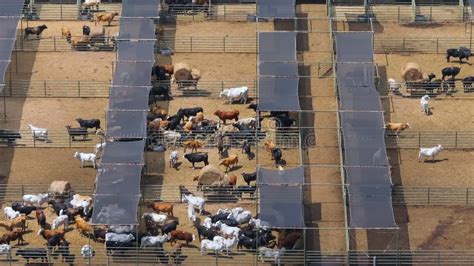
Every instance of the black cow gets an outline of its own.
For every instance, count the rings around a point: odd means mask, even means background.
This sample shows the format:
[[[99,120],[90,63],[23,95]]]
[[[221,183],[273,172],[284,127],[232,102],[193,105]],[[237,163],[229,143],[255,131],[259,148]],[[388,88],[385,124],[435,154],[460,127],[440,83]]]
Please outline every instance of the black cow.
[[[180,123],[183,117],[183,115],[178,113],[177,115],[171,116],[168,119],[170,122],[166,129],[169,130],[176,130],[180,125]]]
[[[53,208],[55,213],[59,216],[62,209],[65,213],[66,212],[68,207],[70,207],[66,203],[53,200],[49,200],[51,201],[48,201],[48,204],[52,205]]]
[[[287,111],[271,111],[270,114],[271,117],[275,117],[282,116],[289,117],[289,112]]]
[[[252,103],[246,108],[251,109],[252,109],[256,112],[258,108],[258,104],[254,103]]]
[[[98,239],[105,240],[106,234],[107,234],[107,230],[103,228],[98,227],[94,227],[94,231],[93,233],[95,242],[96,241],[100,240]]]
[[[195,167],[195,163],[202,162],[207,166],[209,164],[208,159],[208,154],[206,153],[189,153],[182,156],[186,159],[192,164],[193,170]]]
[[[288,117],[286,116],[277,116],[273,119],[275,119],[277,128],[286,128],[290,127],[294,125],[296,120]]]
[[[276,161],[274,162],[278,165],[282,157],[282,150],[279,148],[275,148],[272,150],[272,154],[271,159]]]
[[[154,100],[158,96],[163,96],[163,100],[168,101],[171,99],[171,95],[170,92],[169,87],[163,86],[154,86],[150,91],[149,97]]]
[[[255,172],[251,173],[243,173],[241,174],[244,180],[247,184],[249,186],[250,186],[250,182],[255,181],[256,181],[257,177],[257,173]]]
[[[176,230],[177,226],[178,224],[179,226],[179,222],[175,220],[176,221],[173,221],[169,223],[163,225],[162,228],[162,234],[167,234],[171,232],[172,231]]]
[[[60,244],[58,249],[58,253],[61,254],[62,260],[63,261],[70,264],[73,264],[75,259],[75,255],[70,253],[69,245],[70,243],[65,240],[62,240]]]
[[[100,121],[99,119],[95,119],[85,120],[81,118],[77,118],[76,121],[79,123],[80,127],[87,128],[95,128],[96,130],[101,128],[100,125]]]
[[[213,240],[214,237],[219,235],[217,231],[212,229],[209,229],[202,225],[197,225],[196,227],[198,235],[199,241],[201,241],[202,237],[209,240]]]
[[[242,146],[242,153],[246,154],[248,159],[251,160],[252,156],[251,155],[251,147],[250,143],[246,140],[245,140]]]
[[[37,209],[37,207],[33,206],[16,206],[16,208],[11,207],[14,209],[14,210],[20,212],[22,214],[26,214],[24,215],[29,216],[32,212],[33,211]]]
[[[212,223],[216,223],[218,221],[222,220],[226,220],[229,214],[230,213],[222,213],[218,214],[210,216]]]
[[[446,55],[447,62],[450,62],[450,57],[458,57],[461,64],[463,63],[462,59],[466,58],[469,62],[469,57],[471,56],[471,52],[469,48],[464,47],[460,47],[457,49],[448,49],[447,52],[447,57]]]
[[[108,255],[111,254],[116,251],[120,253],[126,252],[127,248],[133,247],[134,241],[128,242],[109,241],[106,241],[105,243],[107,256]]]
[[[34,27],[26,27],[24,33],[24,39],[27,40],[29,35],[37,35],[38,40],[39,38],[39,34],[40,36],[43,30],[47,29],[47,26],[43,24],[43,25],[38,26]]]
[[[474,76],[467,76],[469,77],[465,77],[462,82],[463,82],[463,84],[464,90],[469,89],[473,88],[472,87],[472,83],[474,82]]]
[[[82,28],[82,32],[84,36],[85,35],[89,36],[89,35],[91,31],[90,27],[86,25],[85,24]]]
[[[442,72],[442,80],[444,80],[446,76],[451,76],[453,80],[454,78],[455,80],[455,76],[459,74],[461,70],[461,68],[457,67],[445,67],[447,68],[443,68],[441,72]]]
[[[29,260],[31,259],[35,260],[36,259],[41,259],[41,263],[42,262],[48,261],[47,254],[47,250],[43,248],[24,248],[26,249],[21,249],[17,250],[16,255],[17,256],[22,256],[29,264]]]
[[[203,108],[201,107],[194,107],[192,108],[180,108],[178,111],[178,116],[179,114],[183,115],[183,117],[189,118],[191,116],[196,116],[197,113],[202,112],[203,112]]]
[[[62,241],[64,236],[59,234],[55,235],[54,235],[47,240],[47,246],[49,251],[52,252],[53,248],[57,246],[58,247],[59,247]]]
[[[166,80],[168,79],[166,71],[161,67],[158,65],[156,65],[152,67],[151,76],[154,76],[155,78],[155,80]]]

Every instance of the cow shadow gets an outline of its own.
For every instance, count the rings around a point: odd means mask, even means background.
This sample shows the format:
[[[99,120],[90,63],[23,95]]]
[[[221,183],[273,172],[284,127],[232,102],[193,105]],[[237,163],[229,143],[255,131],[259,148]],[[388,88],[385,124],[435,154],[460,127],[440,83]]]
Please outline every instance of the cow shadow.
[[[426,160],[422,163],[430,163],[432,164],[441,162],[450,160],[447,158],[445,158],[443,159],[427,160]]]
[[[182,162],[178,162],[174,165],[175,166],[171,168],[177,170],[175,171],[180,171],[179,167],[180,169],[180,166],[184,163]]]
[[[228,173],[240,170],[243,166],[239,165],[240,166],[236,166],[229,169],[230,170],[226,172]]]

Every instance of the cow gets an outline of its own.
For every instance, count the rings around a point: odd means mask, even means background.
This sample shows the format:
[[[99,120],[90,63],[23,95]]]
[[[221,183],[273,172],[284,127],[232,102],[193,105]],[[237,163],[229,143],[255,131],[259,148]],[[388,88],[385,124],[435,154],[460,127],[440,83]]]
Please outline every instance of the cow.
[[[237,88],[225,89],[219,94],[219,98],[224,97],[225,97],[229,100],[229,104],[233,104],[232,103],[237,100],[241,102],[240,103],[244,104],[247,103],[248,97],[248,87],[241,87]]]
[[[226,120],[230,120],[235,119],[233,120],[238,121],[239,119],[239,112],[238,110],[226,111],[216,110],[213,114],[219,117],[219,119],[223,121],[224,125],[226,124]]]
[[[241,174],[244,180],[247,184],[249,186],[252,181],[256,181],[257,177],[257,173],[255,172],[251,173],[243,173]]]
[[[461,64],[463,63],[462,59],[466,58],[468,62],[471,55],[471,52],[469,48],[464,47],[460,47],[457,49],[447,49],[447,54],[446,58],[448,63],[450,62],[450,57],[458,57]]]
[[[177,240],[181,240],[186,242],[186,244],[189,244],[189,242],[195,241],[195,235],[181,230],[175,230],[170,232],[170,241],[171,245],[175,245],[173,244],[176,243]]]
[[[43,25],[32,27],[26,27],[24,31],[24,39],[27,40],[29,35],[37,35],[37,39],[41,38],[39,37],[44,30],[47,29],[47,26],[43,24]]]
[[[81,118],[77,118],[76,121],[79,123],[80,127],[87,128],[95,128],[97,130],[101,128],[100,125],[100,121],[99,119],[95,119],[85,120]]]
[[[455,80],[455,76],[459,74],[461,70],[461,68],[457,67],[445,67],[447,68],[443,68],[441,72],[442,72],[442,80],[445,80],[446,75],[447,76],[451,76],[453,80],[454,78]]]
[[[201,162],[205,162],[204,163],[206,167],[209,163],[208,158],[208,154],[206,153],[189,153],[182,156],[191,163],[192,163],[192,168],[195,169],[195,163]]]

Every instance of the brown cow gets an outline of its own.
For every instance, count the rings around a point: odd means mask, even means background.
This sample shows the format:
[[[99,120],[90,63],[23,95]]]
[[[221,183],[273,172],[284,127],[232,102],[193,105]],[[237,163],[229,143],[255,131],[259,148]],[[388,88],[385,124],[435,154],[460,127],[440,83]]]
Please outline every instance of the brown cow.
[[[65,231],[66,230],[60,229],[49,230],[45,229],[41,229],[38,231],[38,235],[40,235],[46,240],[54,236],[59,235],[64,239]]]
[[[149,204],[148,203],[148,208],[150,208],[157,212],[161,212],[165,213],[169,216],[174,217],[173,210],[173,204],[169,203],[159,202],[154,202]]]
[[[222,165],[226,167],[226,171],[225,172],[227,173],[230,167],[232,169],[234,167],[238,165],[238,155],[234,154],[232,155],[231,155],[227,158],[222,159],[219,163],[218,166]]]
[[[191,148],[193,150],[190,152],[197,152],[197,149],[202,147],[206,144],[202,141],[196,140],[188,140],[183,142],[184,150],[185,154],[187,148]]]
[[[239,112],[238,110],[226,111],[216,110],[214,113],[214,115],[218,116],[220,120],[222,120],[225,126],[226,122],[226,120],[230,120],[235,119],[233,120],[238,121],[239,117]]]
[[[25,231],[28,226],[27,218],[25,214],[22,214],[22,215],[13,219],[5,221],[0,221],[0,226],[2,226],[9,230],[13,230],[13,228],[21,228],[23,232],[24,231]]]
[[[195,240],[195,235],[181,230],[175,230],[170,232],[170,242],[172,246],[177,240],[181,240],[186,242],[186,244],[190,244],[188,243],[191,242]]]
[[[284,232],[280,232],[278,236],[278,240],[277,244],[278,248],[283,248],[283,247],[287,249],[293,249],[296,243],[301,237],[301,232],[294,232],[288,233]]]
[[[236,186],[237,182],[237,176],[235,175],[230,175],[229,178],[229,183],[227,183],[231,186]]]
[[[13,241],[18,240],[17,245],[22,244],[26,241],[23,239],[23,235],[24,233],[21,228],[16,228],[12,231],[9,231],[3,234],[0,238],[0,244],[4,244],[5,243],[9,245],[11,241]]]
[[[101,13],[96,15],[95,24],[96,26],[97,24],[97,23],[102,21],[104,22],[108,22],[108,26],[110,26],[112,21],[113,21],[114,17],[119,15],[120,14],[116,11],[109,13]]]
[[[40,227],[40,228],[45,229],[46,225],[46,216],[42,210],[36,210],[36,216],[37,222]]]
[[[80,235],[90,237],[94,235],[94,231],[93,227],[82,218],[80,217],[75,217],[76,229],[79,231]]]
[[[174,66],[171,64],[164,64],[159,66],[163,71],[164,69],[164,72],[170,75],[173,75],[174,71]]]

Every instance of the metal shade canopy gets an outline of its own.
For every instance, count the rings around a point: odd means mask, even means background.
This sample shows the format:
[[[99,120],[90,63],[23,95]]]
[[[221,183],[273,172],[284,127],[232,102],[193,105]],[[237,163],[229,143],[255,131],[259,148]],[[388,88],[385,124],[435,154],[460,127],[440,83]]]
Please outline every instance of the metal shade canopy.
[[[266,76],[287,77],[295,77],[299,76],[298,69],[298,63],[296,62],[263,62],[259,64],[259,75],[262,76]]]
[[[373,32],[335,32],[336,52],[336,60],[338,63],[343,62],[373,62]]]
[[[303,194],[301,185],[289,186],[261,185],[259,187],[260,202],[259,206],[260,206],[259,218],[264,222],[269,224],[269,227],[276,228],[302,228],[305,226],[303,214]]]
[[[257,16],[264,18],[291,18],[295,17],[295,0],[258,0],[257,5]]]
[[[109,110],[148,110],[148,99],[151,87],[146,87],[142,86],[138,87],[114,86],[112,86],[110,91],[109,102]]]
[[[260,77],[258,85],[259,89],[258,108],[259,111],[301,111],[299,100],[298,90],[299,82],[299,77],[290,77],[286,78],[278,77]]]
[[[260,167],[258,169],[258,181],[257,179],[258,184],[265,184],[269,185],[274,184],[274,185],[281,184],[304,184],[304,168],[300,167],[292,169],[279,170],[267,169]]]
[[[283,31],[279,32],[258,32],[259,52],[259,62],[293,62],[297,61],[296,54],[296,39],[297,33],[288,31]]]
[[[1,0],[0,3],[0,17],[18,17],[19,20],[23,8],[24,2],[23,0]],[[3,28],[1,25],[0,27]]]
[[[140,199],[140,195],[131,195],[127,196],[119,195],[94,195],[94,207],[92,217],[92,224],[101,225],[134,225],[138,224],[137,216],[138,208],[138,204]]]
[[[120,27],[119,32],[118,39],[130,40],[131,39],[155,39],[155,25],[153,20],[148,18],[133,18],[127,17],[129,18],[122,17],[120,20]]]
[[[144,160],[143,156],[145,144],[145,140],[138,140],[136,141],[125,141],[107,142],[104,149],[101,160],[101,164],[144,164]]]
[[[153,62],[140,62],[120,61],[116,61],[116,67],[115,72],[113,78],[113,85],[132,86],[151,86],[151,70],[153,66]]]
[[[136,178],[141,176],[143,165],[126,165],[120,164],[116,165],[112,164],[108,165],[109,164],[100,166],[97,172],[96,183],[97,185],[95,193],[97,195],[114,195],[112,194],[121,195],[131,195],[135,196],[140,194],[140,178]]]
[[[136,17],[153,18],[158,17],[160,4],[160,0],[122,0],[122,12],[121,17]]]
[[[117,41],[118,61],[148,61],[154,63],[154,47],[155,41]]]

